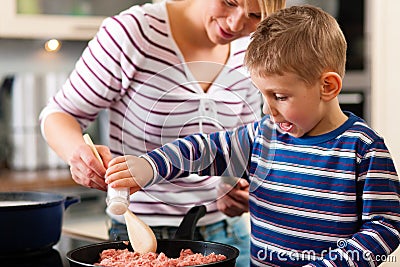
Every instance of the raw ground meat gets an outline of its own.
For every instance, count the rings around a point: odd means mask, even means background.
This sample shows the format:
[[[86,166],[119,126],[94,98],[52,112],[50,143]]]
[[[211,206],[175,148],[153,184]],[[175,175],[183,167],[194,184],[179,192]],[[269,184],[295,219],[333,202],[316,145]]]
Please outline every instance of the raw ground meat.
[[[114,267],[131,267],[135,266],[154,267],[170,267],[189,266],[212,263],[215,262],[225,260],[226,256],[219,254],[212,253],[206,256],[199,253],[195,253],[188,249],[182,250],[179,258],[169,258],[163,253],[159,253],[161,254],[151,252],[143,254],[136,252],[132,252],[127,249],[122,250],[120,249],[108,249],[103,251],[100,255],[100,262],[95,264],[96,265]]]

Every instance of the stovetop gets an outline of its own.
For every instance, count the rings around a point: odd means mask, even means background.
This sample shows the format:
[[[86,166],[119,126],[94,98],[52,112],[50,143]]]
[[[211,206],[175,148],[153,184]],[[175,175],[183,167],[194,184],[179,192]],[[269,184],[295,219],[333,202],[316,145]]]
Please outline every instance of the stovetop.
[[[66,257],[67,252],[76,248],[91,244],[96,243],[96,242],[69,236],[64,234],[62,234],[59,242],[50,249],[26,255],[20,255],[4,257],[0,257],[1,266],[12,267],[69,267],[68,261]]]

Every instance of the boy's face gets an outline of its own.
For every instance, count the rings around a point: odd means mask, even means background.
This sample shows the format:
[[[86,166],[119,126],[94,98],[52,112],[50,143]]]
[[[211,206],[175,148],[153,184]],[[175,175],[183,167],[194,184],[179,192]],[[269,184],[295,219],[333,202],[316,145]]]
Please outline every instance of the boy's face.
[[[275,75],[263,77],[252,75],[252,80],[264,97],[264,101],[263,112],[270,115],[274,122],[279,126],[281,130],[295,137],[301,137],[305,135],[318,135],[325,132],[323,120],[323,102],[320,95],[321,89],[321,85],[318,80],[312,87],[306,83],[294,74],[286,73],[283,76]]]

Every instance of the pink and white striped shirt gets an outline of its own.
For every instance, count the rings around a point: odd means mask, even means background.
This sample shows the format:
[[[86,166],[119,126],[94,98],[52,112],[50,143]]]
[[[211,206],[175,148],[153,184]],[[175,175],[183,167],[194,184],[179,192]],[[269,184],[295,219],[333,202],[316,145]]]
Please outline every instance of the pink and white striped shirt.
[[[207,133],[231,128],[254,121],[260,117],[261,98],[256,88],[252,85],[248,74],[242,66],[245,50],[249,42],[249,38],[242,38],[231,43],[228,61],[205,94],[191,73],[188,64],[195,64],[206,71],[213,68],[213,62],[185,62],[183,57],[171,35],[165,2],[156,4],[148,4],[141,6],[134,6],[118,15],[105,20],[94,39],[90,41],[70,76],[62,88],[50,101],[41,114],[42,123],[48,114],[61,111],[73,115],[84,129],[93,121],[101,110],[108,109],[110,121],[109,145],[113,155],[140,155],[175,139],[192,133],[203,132]],[[148,224],[154,226],[161,225],[178,226],[183,216],[191,206],[201,203],[207,205],[207,214],[199,221],[198,225],[207,225],[221,220],[225,217],[216,207],[218,177],[198,176],[167,183],[155,185],[131,196],[131,209]]]

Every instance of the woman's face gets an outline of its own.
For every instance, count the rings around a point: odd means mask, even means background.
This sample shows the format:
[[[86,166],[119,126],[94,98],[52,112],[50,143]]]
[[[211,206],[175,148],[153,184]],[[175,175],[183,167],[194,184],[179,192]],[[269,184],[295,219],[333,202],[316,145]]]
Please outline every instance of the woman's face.
[[[247,36],[254,31],[261,18],[261,11],[257,0],[248,0],[247,9],[244,2],[247,0],[208,0],[210,1],[200,0],[204,1],[205,7],[204,18],[205,28],[208,36],[213,43],[218,44],[226,44],[234,40],[244,36]]]

